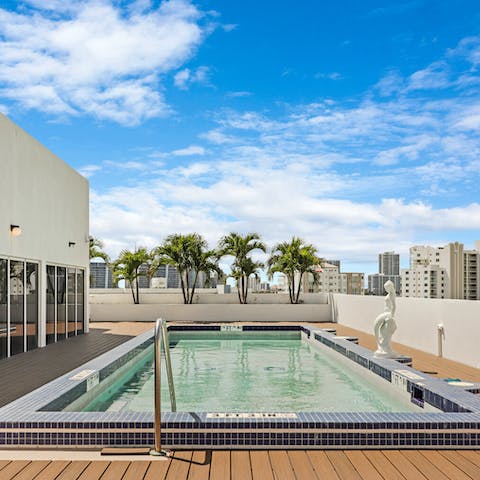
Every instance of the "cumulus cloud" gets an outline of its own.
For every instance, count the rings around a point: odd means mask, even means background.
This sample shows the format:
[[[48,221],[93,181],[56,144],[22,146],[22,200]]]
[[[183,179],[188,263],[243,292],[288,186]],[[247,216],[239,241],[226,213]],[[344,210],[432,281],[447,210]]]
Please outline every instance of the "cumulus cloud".
[[[127,125],[135,125],[148,118],[169,114],[169,110],[159,80],[159,75],[174,71],[193,55],[205,36],[205,29],[201,26],[202,14],[189,0],[165,0],[155,9],[150,2],[141,1],[131,2],[129,11],[123,11],[114,0],[46,1],[28,0],[31,8],[26,7],[16,12],[0,9],[0,96],[16,102],[24,107],[56,114],[75,115],[87,114]]]
[[[196,145],[192,145],[190,146],[185,148],[172,151],[172,155],[177,156],[185,156],[200,155],[204,155],[205,153],[205,148],[201,146]]]
[[[210,85],[210,71],[208,67],[204,66],[201,66],[196,69],[192,71],[188,68],[182,70],[176,73],[174,77],[174,85],[182,90],[188,90],[192,84],[197,84]]]
[[[148,177],[117,187],[95,192],[92,203],[92,230],[102,238],[116,239],[111,248],[131,247],[135,242],[153,246],[170,233],[196,231],[204,235],[213,246],[224,233],[258,231],[270,246],[297,234],[316,245],[321,255],[353,263],[372,262],[375,271],[378,251],[396,250],[406,258],[409,246],[419,243],[441,243],[471,237],[480,229],[480,205],[477,199],[480,180],[480,139],[479,135],[480,97],[477,91],[462,87],[458,81],[459,70],[450,67],[452,61],[468,62],[469,76],[478,76],[472,65],[476,43],[470,40],[468,44],[450,51],[436,64],[406,75],[393,71],[363,96],[343,102],[324,100],[308,104],[276,106],[275,111],[222,109],[210,115],[204,132],[184,148],[156,155],[166,159],[159,169],[150,169]],[[180,167],[175,156],[187,156]],[[187,163],[189,155],[202,156]]]

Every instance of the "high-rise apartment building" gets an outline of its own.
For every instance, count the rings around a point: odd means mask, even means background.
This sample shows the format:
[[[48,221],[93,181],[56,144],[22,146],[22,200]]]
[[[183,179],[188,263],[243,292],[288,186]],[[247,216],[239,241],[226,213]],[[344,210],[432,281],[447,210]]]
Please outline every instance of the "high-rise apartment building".
[[[117,285],[114,285],[113,278],[112,270],[106,262],[102,262],[90,261],[90,288],[113,288]]]
[[[368,290],[371,295],[385,295],[384,286],[385,282],[389,280],[393,282],[395,286],[395,290],[398,295],[401,291],[401,279],[399,270],[400,262],[400,255],[393,252],[385,252],[378,255],[379,273],[377,274],[368,275]]]
[[[314,279],[312,274],[304,274],[302,281],[302,291],[308,293],[334,293],[357,294],[364,294],[364,274],[355,272],[339,272],[339,266],[325,262],[317,268],[318,281],[315,285]]]
[[[441,247],[417,246],[410,248],[410,268],[402,270],[402,295],[413,297],[462,299],[475,300],[480,299],[479,282],[479,260],[478,241],[474,250],[464,250],[464,244],[457,242],[453,242]]]
[[[378,258],[379,266],[379,273],[381,274],[390,276],[399,275],[400,255],[393,252],[386,252],[379,254]]]

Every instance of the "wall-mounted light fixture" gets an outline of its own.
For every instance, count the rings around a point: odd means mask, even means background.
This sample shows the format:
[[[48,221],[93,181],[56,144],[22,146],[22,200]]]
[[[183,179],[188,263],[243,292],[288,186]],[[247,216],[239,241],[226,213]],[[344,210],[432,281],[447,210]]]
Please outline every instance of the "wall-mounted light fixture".
[[[69,247],[71,247],[75,246],[76,243],[72,241],[69,241],[68,244]]]
[[[12,236],[20,236],[22,232],[22,230],[20,226],[19,225],[15,225],[11,224],[10,227],[10,232]]]

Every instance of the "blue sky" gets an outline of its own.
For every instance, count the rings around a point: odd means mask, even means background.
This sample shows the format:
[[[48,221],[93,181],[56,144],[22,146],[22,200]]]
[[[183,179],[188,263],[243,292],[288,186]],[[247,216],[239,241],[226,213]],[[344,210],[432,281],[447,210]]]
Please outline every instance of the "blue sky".
[[[195,1],[27,0],[20,2],[3,1],[0,7],[0,110],[85,176],[91,185],[91,233],[104,240],[109,254],[138,245],[155,246],[169,233],[198,231],[214,245],[223,233],[258,231],[270,246],[295,234],[316,245],[321,256],[342,259],[344,270],[376,272],[378,252],[394,250],[402,254],[402,265],[408,265],[408,248],[415,244],[441,244],[457,240],[471,248],[480,235],[479,173],[480,169],[480,5],[476,0],[337,1]]]

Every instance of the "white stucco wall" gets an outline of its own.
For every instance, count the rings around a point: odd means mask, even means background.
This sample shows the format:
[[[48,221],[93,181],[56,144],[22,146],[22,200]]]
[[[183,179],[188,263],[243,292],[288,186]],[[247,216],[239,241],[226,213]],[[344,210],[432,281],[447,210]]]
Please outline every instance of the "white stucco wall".
[[[140,299],[141,303],[150,304],[178,304],[183,303],[183,297],[180,289],[140,289]],[[90,289],[90,304],[97,304],[108,303],[113,304],[129,304],[133,303],[132,296],[129,289],[116,289]],[[218,294],[215,290],[209,289],[196,289],[193,303],[206,304],[239,304],[237,293],[223,294]],[[288,294],[277,294],[263,293],[259,294],[250,292],[248,295],[248,304],[290,304],[289,298]],[[328,294],[318,293],[302,294],[301,299],[304,304],[328,304]]]
[[[87,180],[27,133],[0,113],[0,256],[38,261],[40,266],[39,282],[40,322],[40,336],[44,335],[45,317],[45,267],[47,263],[61,265],[80,267],[85,269],[85,287],[88,282],[89,188]],[[21,226],[22,234],[14,238],[10,233],[10,224]],[[75,242],[74,246],[69,246],[69,242]]]
[[[480,368],[480,301],[475,301],[440,299],[425,299],[396,297],[396,316],[397,329],[392,340],[417,349],[434,354],[438,354],[438,343],[437,324],[443,324],[445,329],[445,336],[443,340],[443,357]],[[384,301],[382,297],[370,296],[355,296],[339,294],[333,294],[333,303],[334,319],[339,323],[372,334],[375,317],[384,310]]]
[[[330,306],[325,304],[274,305],[270,304],[249,304],[245,305],[235,304],[194,304],[190,305],[176,304],[104,304],[91,304],[90,309],[91,321],[99,322],[104,321],[154,321],[160,317],[170,321],[204,322],[202,321],[223,322],[248,321],[271,322],[279,321],[296,322],[328,322],[330,318]]]

